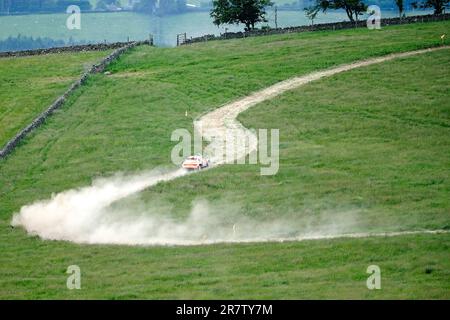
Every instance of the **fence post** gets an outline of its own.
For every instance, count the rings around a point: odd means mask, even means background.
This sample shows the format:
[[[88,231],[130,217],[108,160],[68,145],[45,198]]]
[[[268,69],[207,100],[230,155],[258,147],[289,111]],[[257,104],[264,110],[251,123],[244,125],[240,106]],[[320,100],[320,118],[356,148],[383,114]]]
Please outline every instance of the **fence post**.
[[[187,39],[187,33],[183,33],[181,34],[177,34],[177,46],[179,46],[185,43],[186,43]]]

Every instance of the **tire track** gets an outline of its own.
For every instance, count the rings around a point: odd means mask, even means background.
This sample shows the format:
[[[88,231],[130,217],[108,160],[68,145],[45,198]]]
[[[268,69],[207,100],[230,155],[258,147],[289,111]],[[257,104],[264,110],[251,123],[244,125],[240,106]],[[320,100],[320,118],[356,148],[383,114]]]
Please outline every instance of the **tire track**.
[[[417,230],[375,233],[344,233],[344,231],[305,231],[301,233],[296,230],[284,230],[291,228],[292,222],[282,223],[277,227],[277,221],[272,221],[268,224],[262,224],[252,220],[242,220],[231,227],[216,217],[208,216],[208,207],[200,206],[194,210],[186,221],[177,222],[164,217],[142,215],[133,219],[114,220],[107,209],[112,203],[153,186],[160,182],[173,180],[186,174],[184,170],[178,169],[168,172],[154,171],[127,177],[115,177],[96,182],[85,188],[68,190],[52,196],[49,200],[39,201],[21,208],[20,212],[13,216],[12,226],[21,226],[30,233],[49,240],[64,240],[79,243],[102,244],[149,245],[200,245],[218,243],[243,243],[297,241],[348,238],[386,237],[422,234],[447,234],[450,230]],[[211,141],[206,152],[222,147],[227,138],[227,131],[232,128],[245,138],[235,141],[235,154],[232,160],[240,158],[257,149],[257,137],[252,131],[244,127],[236,118],[240,113],[257,104],[314,81],[350,70],[396,59],[450,48],[446,46],[389,55],[351,63],[297,77],[283,81],[205,114],[194,122],[194,128],[201,133],[205,140]],[[226,163],[227,159],[214,158],[214,153],[212,159],[215,166]],[[129,217],[133,210],[129,208],[124,216]],[[283,233],[293,235],[283,237]]]
[[[216,150],[221,148],[226,140],[229,129],[234,130],[239,136],[247,138],[238,141],[234,147],[236,153],[235,158],[240,158],[257,149],[257,137],[253,132],[243,126],[236,118],[242,112],[260,103],[278,96],[290,90],[295,89],[312,82],[344,72],[359,68],[390,61],[395,59],[404,58],[450,48],[450,46],[439,47],[392,54],[380,57],[368,59],[338,66],[333,68],[315,72],[302,76],[292,78],[275,84],[262,90],[253,93],[243,98],[214,110],[204,115],[198,120],[194,122],[194,129],[201,133],[205,140],[211,142],[207,154],[211,157],[216,165],[229,162],[212,154]],[[238,143],[244,141],[244,145]]]

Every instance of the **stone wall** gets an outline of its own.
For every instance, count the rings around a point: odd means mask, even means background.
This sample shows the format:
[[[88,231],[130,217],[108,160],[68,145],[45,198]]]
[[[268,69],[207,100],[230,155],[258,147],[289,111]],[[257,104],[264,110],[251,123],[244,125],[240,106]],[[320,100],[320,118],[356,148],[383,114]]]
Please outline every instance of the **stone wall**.
[[[221,40],[237,38],[242,38],[267,35],[293,33],[326,30],[332,30],[349,29],[357,27],[367,27],[366,20],[354,22],[347,21],[342,22],[319,24],[308,26],[289,27],[285,28],[272,29],[256,30],[248,32],[230,32],[219,35],[221,36],[210,35],[206,35],[199,37],[187,39],[182,45],[200,42],[204,42],[214,40]],[[439,15],[427,15],[413,16],[401,18],[391,18],[381,19],[381,26],[428,22],[441,21],[450,19],[450,13]]]
[[[69,87],[66,92],[55,100],[47,109],[31,122],[28,126],[23,129],[0,150],[0,159],[6,157],[29,133],[41,125],[56,109],[60,108],[74,91],[84,84],[90,75],[93,74],[103,72],[108,65],[124,52],[138,45],[149,44],[149,41],[143,42],[131,42],[115,50],[98,64],[94,65]]]
[[[54,53],[71,52],[96,51],[111,49],[117,49],[134,43],[141,44],[147,44],[154,45],[150,39],[145,41],[137,42],[124,42],[106,43],[79,45],[41,49],[28,50],[18,51],[0,52],[0,58],[5,57],[17,57],[24,56],[41,55]]]

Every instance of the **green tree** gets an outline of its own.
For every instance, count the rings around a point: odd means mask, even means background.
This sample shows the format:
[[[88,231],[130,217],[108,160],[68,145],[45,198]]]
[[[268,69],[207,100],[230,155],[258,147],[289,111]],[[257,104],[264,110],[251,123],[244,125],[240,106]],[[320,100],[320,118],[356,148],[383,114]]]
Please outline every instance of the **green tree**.
[[[395,2],[398,8],[399,12],[399,16],[401,19],[402,14],[404,10],[404,1],[402,0],[395,0]]]
[[[319,12],[320,11],[320,7],[315,6],[311,6],[313,7],[304,8],[305,16],[309,19],[311,20],[311,24],[314,25],[314,20]]]
[[[237,24],[241,23],[245,25],[245,30],[249,31],[254,29],[256,23],[261,22],[267,22],[266,15],[266,7],[274,5],[270,0],[213,0],[213,6],[210,15],[213,19],[214,24],[218,25],[225,24]]]
[[[367,6],[363,2],[362,0],[316,0],[316,5],[314,6],[317,10],[321,10],[325,12],[330,9],[334,10],[343,9],[346,13],[350,21],[353,22],[358,20],[358,16],[362,14],[367,10]]]

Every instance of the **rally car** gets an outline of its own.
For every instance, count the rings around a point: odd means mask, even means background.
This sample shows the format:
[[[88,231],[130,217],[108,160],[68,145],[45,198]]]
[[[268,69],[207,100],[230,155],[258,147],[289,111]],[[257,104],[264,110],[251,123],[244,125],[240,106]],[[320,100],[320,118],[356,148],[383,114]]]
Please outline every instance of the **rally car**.
[[[182,164],[182,168],[189,170],[198,170],[206,168],[209,166],[209,161],[205,158],[199,155],[193,155],[195,156],[190,156],[185,159]]]

